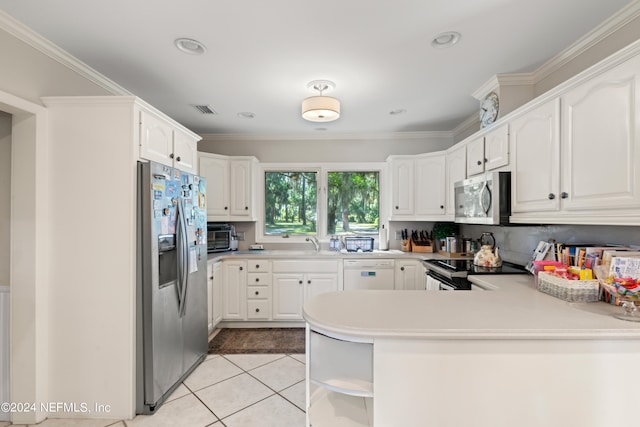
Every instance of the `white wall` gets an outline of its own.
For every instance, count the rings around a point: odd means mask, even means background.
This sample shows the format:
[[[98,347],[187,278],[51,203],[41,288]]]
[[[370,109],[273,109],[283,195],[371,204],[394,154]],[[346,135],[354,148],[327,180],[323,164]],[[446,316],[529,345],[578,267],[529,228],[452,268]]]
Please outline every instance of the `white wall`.
[[[243,136],[239,135],[203,135],[203,139],[198,144],[199,151],[228,155],[251,155],[256,157],[262,162],[378,162],[385,161],[390,154],[418,154],[444,150],[454,144],[452,133],[446,132],[415,132],[417,133],[384,135],[379,137],[363,136],[358,138],[341,136],[337,139],[326,137],[306,140],[290,138],[262,138],[250,135]]]
[[[11,184],[11,115],[7,113],[0,111],[0,286],[4,285],[6,286],[10,285],[9,273],[10,273],[10,212],[11,200],[10,196]]]

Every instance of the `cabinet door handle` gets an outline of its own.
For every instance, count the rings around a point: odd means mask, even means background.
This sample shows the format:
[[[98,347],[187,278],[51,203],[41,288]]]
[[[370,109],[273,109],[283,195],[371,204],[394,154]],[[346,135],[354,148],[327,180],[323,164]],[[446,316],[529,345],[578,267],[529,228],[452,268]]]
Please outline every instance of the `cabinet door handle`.
[[[567,192],[562,192],[561,194],[561,198],[563,199],[567,199],[569,195],[568,194]]]
[[[477,165],[481,165],[482,163],[479,159],[477,162]]]
[[[404,265],[403,267],[400,268],[401,271],[404,271],[405,269]]]
[[[215,278],[212,276],[210,276],[209,279],[212,280]]]
[[[444,205],[440,205],[440,209],[444,209]]]
[[[397,211],[399,208],[399,206],[396,205],[395,208]]]
[[[256,278],[255,281],[256,283],[259,282],[259,278]]]
[[[257,308],[255,310],[256,313],[260,312],[260,310],[261,309]]]
[[[484,163],[487,163],[488,161],[488,159],[486,158],[484,158]]]
[[[225,205],[224,210],[227,210],[229,208],[226,206]]]
[[[181,157],[179,156],[175,159],[179,162],[181,161]]]
[[[238,268],[240,269],[238,270],[243,271],[243,267],[242,266]]]
[[[249,209],[248,206],[245,206],[245,210],[248,210]]]
[[[174,155],[172,152],[170,155],[169,153],[169,158],[172,159],[174,159]]]
[[[555,198],[555,194],[553,193],[549,193],[548,198],[550,200],[556,199]]]
[[[307,283],[310,284],[311,284],[311,280],[308,280]]]
[[[299,284],[302,284],[304,282],[301,280],[299,280]]]

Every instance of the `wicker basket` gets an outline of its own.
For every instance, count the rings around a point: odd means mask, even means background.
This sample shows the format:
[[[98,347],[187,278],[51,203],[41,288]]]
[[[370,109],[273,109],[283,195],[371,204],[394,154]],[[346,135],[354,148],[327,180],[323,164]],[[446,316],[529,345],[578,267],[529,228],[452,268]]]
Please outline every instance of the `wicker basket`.
[[[542,271],[538,273],[538,290],[545,293],[568,302],[595,302],[599,300],[599,282],[596,280],[568,280]]]

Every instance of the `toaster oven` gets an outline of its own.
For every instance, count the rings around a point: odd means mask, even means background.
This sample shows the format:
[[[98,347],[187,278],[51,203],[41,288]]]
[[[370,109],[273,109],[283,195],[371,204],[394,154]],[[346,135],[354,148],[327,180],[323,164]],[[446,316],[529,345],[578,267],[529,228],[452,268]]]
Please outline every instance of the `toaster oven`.
[[[232,232],[233,228],[227,224],[209,222],[207,225],[207,252],[210,253],[227,251],[231,250]]]

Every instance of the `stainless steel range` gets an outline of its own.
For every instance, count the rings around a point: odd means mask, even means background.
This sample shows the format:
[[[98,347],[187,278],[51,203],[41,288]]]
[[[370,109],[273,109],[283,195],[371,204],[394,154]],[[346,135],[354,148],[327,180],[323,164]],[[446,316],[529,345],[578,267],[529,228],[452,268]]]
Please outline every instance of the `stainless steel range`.
[[[475,265],[472,259],[445,259],[443,260],[427,260],[423,261],[425,267],[427,271],[427,290],[471,290],[471,282],[466,278],[470,275],[487,274],[527,274],[528,272],[522,266],[504,261],[501,267],[483,267]]]

